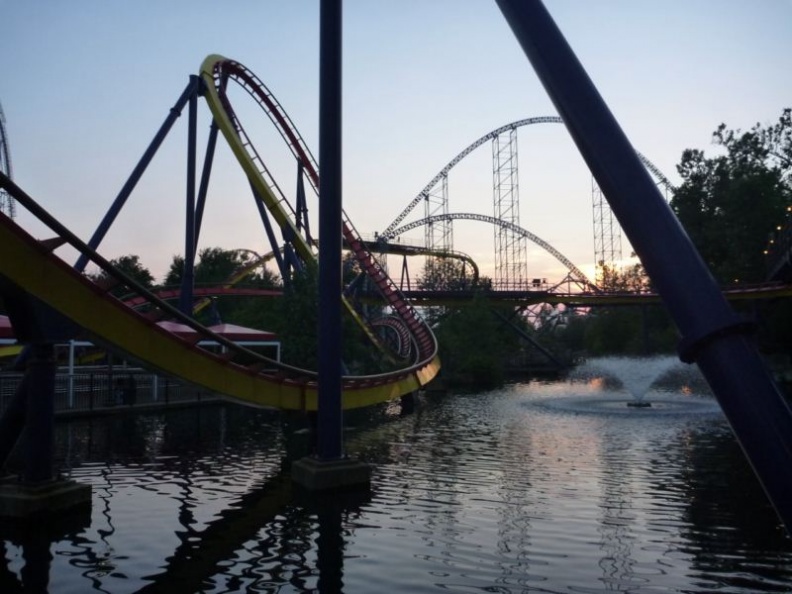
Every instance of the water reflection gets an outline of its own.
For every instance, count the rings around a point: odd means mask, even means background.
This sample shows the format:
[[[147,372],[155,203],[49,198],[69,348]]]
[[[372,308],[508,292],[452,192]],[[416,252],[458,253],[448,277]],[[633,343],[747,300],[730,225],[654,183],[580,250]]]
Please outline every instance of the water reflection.
[[[90,525],[90,510],[84,505],[65,516],[51,519],[45,522],[40,521],[4,520],[0,526],[0,593],[25,592],[45,594],[50,591],[51,573],[53,557],[51,546],[53,542],[79,539],[79,534]]]
[[[222,511],[217,519],[211,522],[200,531],[195,528],[196,521],[191,515],[180,514],[180,521],[184,529],[177,532],[180,543],[172,555],[166,559],[166,565],[160,573],[146,577],[152,582],[140,590],[141,592],[176,591],[180,588],[184,591],[197,592],[205,589],[217,573],[222,573],[222,567],[237,556],[237,550],[246,543],[254,541],[262,527],[280,515],[285,519],[288,514],[281,513],[291,500],[291,482],[281,474],[272,479],[264,486],[242,497],[234,507]],[[258,556],[250,556],[254,563],[269,557],[268,552],[281,546],[278,538],[271,536],[258,542]]]
[[[288,477],[286,455],[304,448],[308,440],[303,432],[284,432],[279,415],[232,406],[67,422],[58,425],[59,459],[74,479],[94,486],[93,510],[81,524],[41,535],[1,534],[0,592],[17,592],[23,587],[79,592],[331,592],[542,591],[546,592],[779,591],[792,589],[792,549],[721,416],[698,413],[624,415],[549,407],[540,403],[569,397],[571,385],[530,383],[484,394],[464,394],[428,399],[408,415],[386,407],[351,416],[346,449],[375,467],[371,491],[353,496],[318,496],[295,491]]]

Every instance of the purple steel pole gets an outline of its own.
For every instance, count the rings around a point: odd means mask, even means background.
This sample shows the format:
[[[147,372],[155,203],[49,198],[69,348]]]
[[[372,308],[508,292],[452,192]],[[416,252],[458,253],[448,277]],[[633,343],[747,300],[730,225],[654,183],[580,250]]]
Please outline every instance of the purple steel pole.
[[[318,457],[324,461],[342,458],[341,345],[341,313],[342,187],[342,44],[342,0],[322,0],[320,10],[320,101],[319,124],[319,161],[321,168],[319,219],[319,235],[322,239],[319,254],[318,380],[319,384],[318,423]]]
[[[679,357],[686,362],[696,362],[710,385],[749,461],[788,531],[792,532],[792,412],[775,384],[747,334],[748,326],[734,314],[700,256],[640,161],[635,151],[550,15],[540,0],[495,0],[544,86],[682,334]]]
[[[53,476],[55,427],[54,404],[56,365],[54,357],[54,346],[50,343],[37,343],[32,345],[33,352],[26,373],[30,377],[26,384],[27,393],[25,434],[26,438],[25,453],[25,466],[22,474],[23,482],[29,485],[39,484],[52,480]]]
[[[205,205],[212,168],[218,133],[218,128],[216,122],[212,120],[204,161],[198,193],[197,200],[197,205],[195,215],[195,238],[196,245],[193,250],[197,249],[197,245],[200,233]]]
[[[197,127],[197,93],[193,93],[189,99],[188,128],[187,173],[186,188],[185,237],[185,249],[183,273],[179,303],[179,309],[186,315],[192,317],[193,311],[194,269],[197,243],[196,236],[196,161]]]
[[[99,225],[88,243],[91,248],[96,250],[123,207],[137,183],[140,179],[175,122],[181,114],[183,108],[192,96],[200,90],[200,77],[192,76],[187,86],[175,104],[170,110],[169,114],[151,142]],[[82,253],[75,264],[74,268],[82,273],[89,261],[88,257]]]

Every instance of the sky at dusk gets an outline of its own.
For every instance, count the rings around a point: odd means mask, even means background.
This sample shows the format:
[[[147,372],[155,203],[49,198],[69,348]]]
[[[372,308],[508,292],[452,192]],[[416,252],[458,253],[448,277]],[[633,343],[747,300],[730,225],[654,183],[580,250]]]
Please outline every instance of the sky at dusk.
[[[264,81],[290,115],[315,155],[318,151],[318,62],[319,4],[317,0],[158,1],[80,0],[0,0],[2,18],[0,100],[4,109],[16,182],[79,236],[88,239],[193,74],[208,54],[221,54],[245,64]],[[359,231],[368,235],[385,228],[437,172],[466,146],[495,128],[522,118],[557,114],[495,3],[489,0],[346,0],[344,7],[344,208]],[[546,0],[547,7],[636,149],[676,183],[676,166],[684,148],[700,148],[712,154],[711,133],[721,123],[741,129],[774,122],[792,100],[792,0],[667,0],[662,2],[638,0]],[[541,124],[519,130],[520,224],[588,271],[593,261],[591,178],[562,124]],[[174,255],[183,253],[187,121],[186,109],[99,250],[108,258],[136,253],[159,281]],[[200,245],[269,251],[247,184],[228,147],[220,141]],[[450,211],[493,214],[491,152],[487,143],[459,164],[449,176]],[[241,106],[245,126],[255,131],[279,184],[291,193],[297,169],[262,114]],[[493,228],[482,223],[460,221],[454,224],[455,248],[471,254],[488,274],[493,260]],[[555,259],[534,246],[529,248],[529,275],[556,278],[564,275]],[[202,154],[210,119],[207,106],[199,105],[199,149]],[[41,238],[48,236],[21,208],[17,220]],[[422,231],[414,231],[406,239],[422,242]],[[405,221],[421,218],[420,208]]]

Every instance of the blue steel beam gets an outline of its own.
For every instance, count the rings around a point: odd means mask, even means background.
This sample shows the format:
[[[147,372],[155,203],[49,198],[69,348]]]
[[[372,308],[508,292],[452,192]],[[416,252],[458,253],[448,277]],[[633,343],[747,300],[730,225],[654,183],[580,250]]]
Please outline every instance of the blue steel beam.
[[[188,137],[185,222],[185,252],[179,304],[179,308],[185,315],[192,316],[193,305],[194,271],[197,245],[196,234],[196,160],[197,136],[197,105],[198,93],[193,93],[189,100],[188,123]],[[193,75],[194,78],[199,80],[197,76]]]
[[[175,122],[181,114],[182,110],[192,96],[200,91],[202,83],[199,77],[191,76],[187,86],[179,98],[136,166],[88,243],[91,249],[96,250],[123,207],[126,201],[140,179]],[[83,272],[89,261],[88,255],[82,254],[78,259],[74,267],[77,271]]]
[[[322,165],[322,175],[320,184],[319,235],[322,239],[319,255],[318,387],[319,391],[318,412],[318,455],[321,460],[338,460],[343,456],[341,386],[342,364],[340,349],[342,337],[341,308],[342,285],[341,281],[342,221],[342,84],[342,4],[341,0],[322,0],[320,10],[320,100],[319,123],[319,161]]]
[[[700,256],[637,156],[635,151],[550,15],[540,0],[495,0],[545,88],[681,332],[680,357],[685,362],[696,362],[710,385],[749,461],[788,531],[792,532],[792,429],[792,412],[760,357],[747,332],[746,324],[732,311]]]
[[[196,251],[202,225],[203,217],[209,182],[211,174],[218,133],[218,128],[216,122],[212,120],[203,166],[197,200],[197,205],[195,215],[195,235]]]
[[[29,485],[43,484],[53,479],[54,465],[54,445],[55,427],[54,404],[56,364],[54,357],[54,345],[50,343],[38,343],[32,345],[32,353],[26,373],[30,378],[26,384],[27,394],[25,429],[26,440],[24,457],[25,463],[22,475],[23,482]]]

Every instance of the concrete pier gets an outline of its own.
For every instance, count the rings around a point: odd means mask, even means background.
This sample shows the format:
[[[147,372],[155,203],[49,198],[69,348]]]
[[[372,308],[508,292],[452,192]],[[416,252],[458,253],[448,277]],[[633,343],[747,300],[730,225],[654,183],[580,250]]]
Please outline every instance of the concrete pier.
[[[8,477],[0,480],[0,518],[25,518],[36,516],[52,515],[69,511],[82,506],[86,506],[90,508],[92,491],[91,486],[78,483],[74,481],[61,479],[48,481],[32,485],[20,482],[16,477]]]
[[[371,474],[371,466],[363,462],[344,458],[339,459],[323,460],[313,457],[304,457],[293,464],[291,469],[293,481],[300,486],[311,491],[327,490],[369,486]]]

